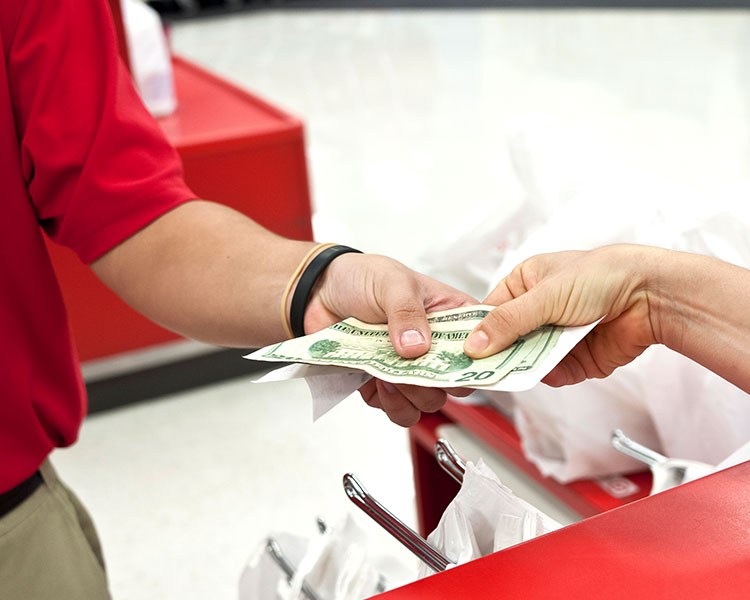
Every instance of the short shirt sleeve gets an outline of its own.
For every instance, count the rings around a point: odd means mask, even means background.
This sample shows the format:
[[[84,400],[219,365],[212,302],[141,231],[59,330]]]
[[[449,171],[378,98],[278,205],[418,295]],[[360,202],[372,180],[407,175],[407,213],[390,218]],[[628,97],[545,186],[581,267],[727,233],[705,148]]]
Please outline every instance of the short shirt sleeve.
[[[118,54],[114,29],[106,0],[26,0],[6,55],[8,75],[21,154],[21,167],[38,220],[52,239],[73,249],[85,263],[89,263],[164,213],[195,196],[183,182],[180,160],[156,122],[144,107]]]

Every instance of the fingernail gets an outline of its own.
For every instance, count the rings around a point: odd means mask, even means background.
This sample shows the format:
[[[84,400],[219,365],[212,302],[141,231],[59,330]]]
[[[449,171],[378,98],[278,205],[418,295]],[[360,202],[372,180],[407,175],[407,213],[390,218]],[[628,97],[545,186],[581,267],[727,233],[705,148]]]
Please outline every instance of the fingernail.
[[[386,381],[381,380],[383,389],[389,394],[393,394],[396,390],[395,386],[391,383]]]
[[[421,345],[425,343],[425,338],[421,331],[414,329],[403,331],[400,337],[400,342],[402,347],[407,347]]]
[[[489,343],[489,339],[486,333],[480,329],[470,334],[465,343],[465,350],[466,350],[472,353],[480,353],[488,347]]]

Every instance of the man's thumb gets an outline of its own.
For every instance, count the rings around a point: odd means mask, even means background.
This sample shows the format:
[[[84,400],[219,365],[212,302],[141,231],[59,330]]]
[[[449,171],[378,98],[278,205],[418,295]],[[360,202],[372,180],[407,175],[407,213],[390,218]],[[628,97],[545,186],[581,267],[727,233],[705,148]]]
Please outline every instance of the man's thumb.
[[[405,358],[414,358],[422,355],[429,350],[431,342],[431,334],[424,307],[420,304],[410,303],[402,303],[399,308],[387,313],[388,323],[388,328],[392,343],[398,354]]]

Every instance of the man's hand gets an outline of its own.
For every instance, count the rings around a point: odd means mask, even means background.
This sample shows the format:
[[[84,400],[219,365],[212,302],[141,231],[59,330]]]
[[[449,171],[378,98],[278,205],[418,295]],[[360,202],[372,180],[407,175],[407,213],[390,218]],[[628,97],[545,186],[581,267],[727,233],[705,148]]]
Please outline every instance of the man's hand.
[[[392,344],[398,353],[405,358],[413,358],[423,355],[430,348],[431,334],[426,317],[427,313],[476,304],[476,300],[457,290],[411,270],[394,260],[383,256],[360,254],[344,254],[332,262],[316,285],[305,312],[305,331],[310,334],[351,316],[370,323],[387,323]],[[373,379],[361,388],[360,392],[368,405],[383,409],[392,421],[403,426],[411,426],[419,420],[421,412],[436,412],[446,401],[446,390],[408,385],[395,385],[384,381]]]
[[[112,289],[134,308],[161,325],[188,337],[217,345],[253,348],[277,341],[284,335],[279,308],[280,299],[291,274],[311,247],[311,243],[288,240],[271,233],[243,215],[225,206],[205,201],[193,201],[180,206],[164,215],[108,252],[92,264],[94,271]],[[431,340],[425,313],[475,304],[475,300],[456,290],[417,273],[389,258],[374,255],[344,254],[333,260],[316,284],[305,315],[305,329],[309,334],[351,316],[373,323],[388,323],[392,341],[398,353],[407,358],[420,356],[428,350]],[[410,425],[417,421],[421,410],[435,411],[445,402],[446,393],[440,390],[399,386],[372,381],[361,389],[369,405],[381,407],[399,424]]]
[[[521,336],[544,324],[584,325],[605,317],[542,381],[553,386],[573,384],[588,378],[603,378],[640,355],[648,346],[657,342],[649,302],[649,285],[646,266],[657,263],[664,249],[617,244],[588,252],[564,252],[535,256],[522,263],[500,282],[483,303],[497,306],[472,333],[465,343],[464,350],[472,358],[482,358],[502,350]]]

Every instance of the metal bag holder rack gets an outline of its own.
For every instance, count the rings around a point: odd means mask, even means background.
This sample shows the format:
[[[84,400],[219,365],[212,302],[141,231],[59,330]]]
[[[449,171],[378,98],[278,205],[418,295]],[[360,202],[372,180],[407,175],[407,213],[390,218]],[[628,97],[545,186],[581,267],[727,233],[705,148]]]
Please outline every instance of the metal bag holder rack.
[[[355,475],[348,473],[343,476],[343,487],[350,500],[434,571],[440,572],[455,564],[431,544],[399,519],[368,492]],[[435,444],[435,456],[438,463],[454,480],[462,484],[467,465],[447,440],[440,438]],[[269,537],[266,541],[265,550],[285,575],[289,583],[296,575],[296,567],[283,551],[275,538]],[[304,579],[301,586],[301,593],[309,600],[324,600]],[[321,534],[327,533],[329,527],[320,516],[316,521]],[[385,591],[386,587],[385,579],[381,577],[378,586],[378,593]]]
[[[445,438],[439,438],[436,442],[434,448],[435,457],[438,463],[457,483],[462,484],[466,468],[466,463],[457,453],[451,444]]]
[[[372,496],[367,491],[358,479],[352,473],[346,473],[343,478],[343,485],[346,493],[350,500],[432,569],[436,572],[444,571],[452,562],[428,542],[394,515]]]
[[[286,576],[287,582],[291,582],[296,573],[296,568],[280,547],[277,541],[270,536],[266,541],[265,550]],[[303,581],[301,587],[302,594],[310,600],[323,600],[312,588],[307,582]],[[326,530],[321,530],[322,534]],[[321,521],[318,521],[320,527]]]
[[[276,539],[269,536],[266,540],[265,551],[281,570],[285,575],[289,584],[296,575],[297,568],[283,551]],[[309,600],[325,600],[303,579],[301,586],[301,593]],[[326,534],[329,530],[328,526],[322,517],[318,517],[316,521],[318,529],[321,534]],[[375,593],[379,594],[386,591],[387,585],[385,578],[380,575]]]
[[[434,571],[440,572],[455,564],[431,544],[399,519],[370,494],[353,473],[346,473],[343,478],[343,487],[350,500]],[[441,438],[435,444],[435,454],[438,462],[459,484],[463,482],[466,464],[447,440]]]

